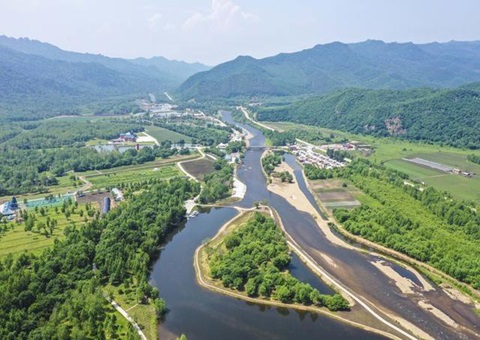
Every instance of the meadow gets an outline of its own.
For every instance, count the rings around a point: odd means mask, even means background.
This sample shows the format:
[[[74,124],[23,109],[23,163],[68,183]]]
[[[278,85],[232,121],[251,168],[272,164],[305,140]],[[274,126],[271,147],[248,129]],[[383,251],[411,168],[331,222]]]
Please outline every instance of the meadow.
[[[214,171],[214,159],[213,161],[210,157],[207,157],[200,159],[182,163],[183,168],[190,174],[200,181],[203,181],[205,175]]]

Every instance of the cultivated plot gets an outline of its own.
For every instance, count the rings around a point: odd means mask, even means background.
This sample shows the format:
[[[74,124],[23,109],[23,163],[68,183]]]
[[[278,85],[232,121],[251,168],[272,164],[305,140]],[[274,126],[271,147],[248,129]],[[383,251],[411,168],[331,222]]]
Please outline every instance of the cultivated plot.
[[[185,170],[186,171],[197,179],[201,181],[203,181],[205,175],[214,171],[214,162],[211,158],[207,157],[200,159],[186,162],[182,163],[182,165]]]
[[[311,182],[314,190],[324,207],[331,211],[332,210],[338,208],[352,209],[362,204],[354,196],[361,193],[357,189],[347,182],[340,180],[330,180],[317,180]]]

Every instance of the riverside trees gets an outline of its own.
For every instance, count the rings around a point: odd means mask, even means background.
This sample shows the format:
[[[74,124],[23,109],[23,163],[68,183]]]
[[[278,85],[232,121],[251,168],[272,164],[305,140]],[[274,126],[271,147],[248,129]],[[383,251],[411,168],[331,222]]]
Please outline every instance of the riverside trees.
[[[349,306],[347,301],[337,294],[332,296],[320,294],[318,290],[313,288],[308,284],[301,282],[290,274],[287,270],[290,260],[289,249],[282,233],[271,218],[257,212],[247,222],[225,238],[224,245],[212,250],[209,263],[212,277],[221,281],[225,287],[247,292],[247,296],[270,298],[286,303],[298,303],[308,305],[312,304],[326,307],[331,310],[348,310]]]

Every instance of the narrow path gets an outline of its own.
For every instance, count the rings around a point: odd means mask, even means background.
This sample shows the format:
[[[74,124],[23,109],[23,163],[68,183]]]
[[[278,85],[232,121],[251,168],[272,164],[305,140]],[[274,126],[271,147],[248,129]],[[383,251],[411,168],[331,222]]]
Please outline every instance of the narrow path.
[[[164,92],[165,96],[172,102],[175,100],[166,92]]]
[[[268,126],[264,124],[260,123],[252,118],[250,116],[247,109],[242,106],[239,107],[239,108],[244,114],[246,118],[247,119],[253,123],[266,129],[272,131],[277,131],[271,127]]]
[[[90,189],[93,185],[92,183],[87,180],[85,176],[79,176],[78,178],[85,183],[84,184],[77,192],[80,191],[84,192]]]
[[[185,175],[193,180],[198,183],[200,181],[192,175],[186,171],[182,165],[183,163],[190,162],[202,159],[206,157],[206,155],[200,147],[195,148],[198,150],[201,156],[197,158],[189,160],[178,162],[176,163],[179,168]]]
[[[128,313],[113,300],[111,300],[111,303],[114,308],[132,324],[135,329],[142,340],[147,340],[147,338],[139,326]]]
[[[254,124],[264,128],[271,131],[280,131],[265,124],[259,122],[253,119],[250,115],[247,109],[242,106],[239,107],[239,108],[243,113],[245,115],[246,119],[250,121]],[[311,147],[316,147],[315,145],[307,142],[303,140],[296,138],[295,138],[297,142],[303,143]]]
[[[145,136],[149,137],[154,140],[155,144],[158,146],[160,146],[160,144],[157,139],[152,136],[146,132],[145,131],[143,132]],[[147,129],[146,131],[148,131]]]

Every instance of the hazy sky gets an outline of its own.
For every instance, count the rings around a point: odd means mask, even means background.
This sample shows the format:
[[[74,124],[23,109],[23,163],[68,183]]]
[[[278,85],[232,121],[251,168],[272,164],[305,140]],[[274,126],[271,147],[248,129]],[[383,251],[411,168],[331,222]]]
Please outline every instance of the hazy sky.
[[[480,0],[279,0],[70,0],[0,0],[0,34],[16,37],[27,37],[49,42],[67,50],[104,54],[109,56],[132,57],[161,55],[171,59],[202,62],[211,65],[232,59],[239,55],[251,55],[255,57],[263,57],[283,52],[292,52],[333,41],[354,42],[372,39],[403,42],[407,41],[420,42],[480,39]]]

